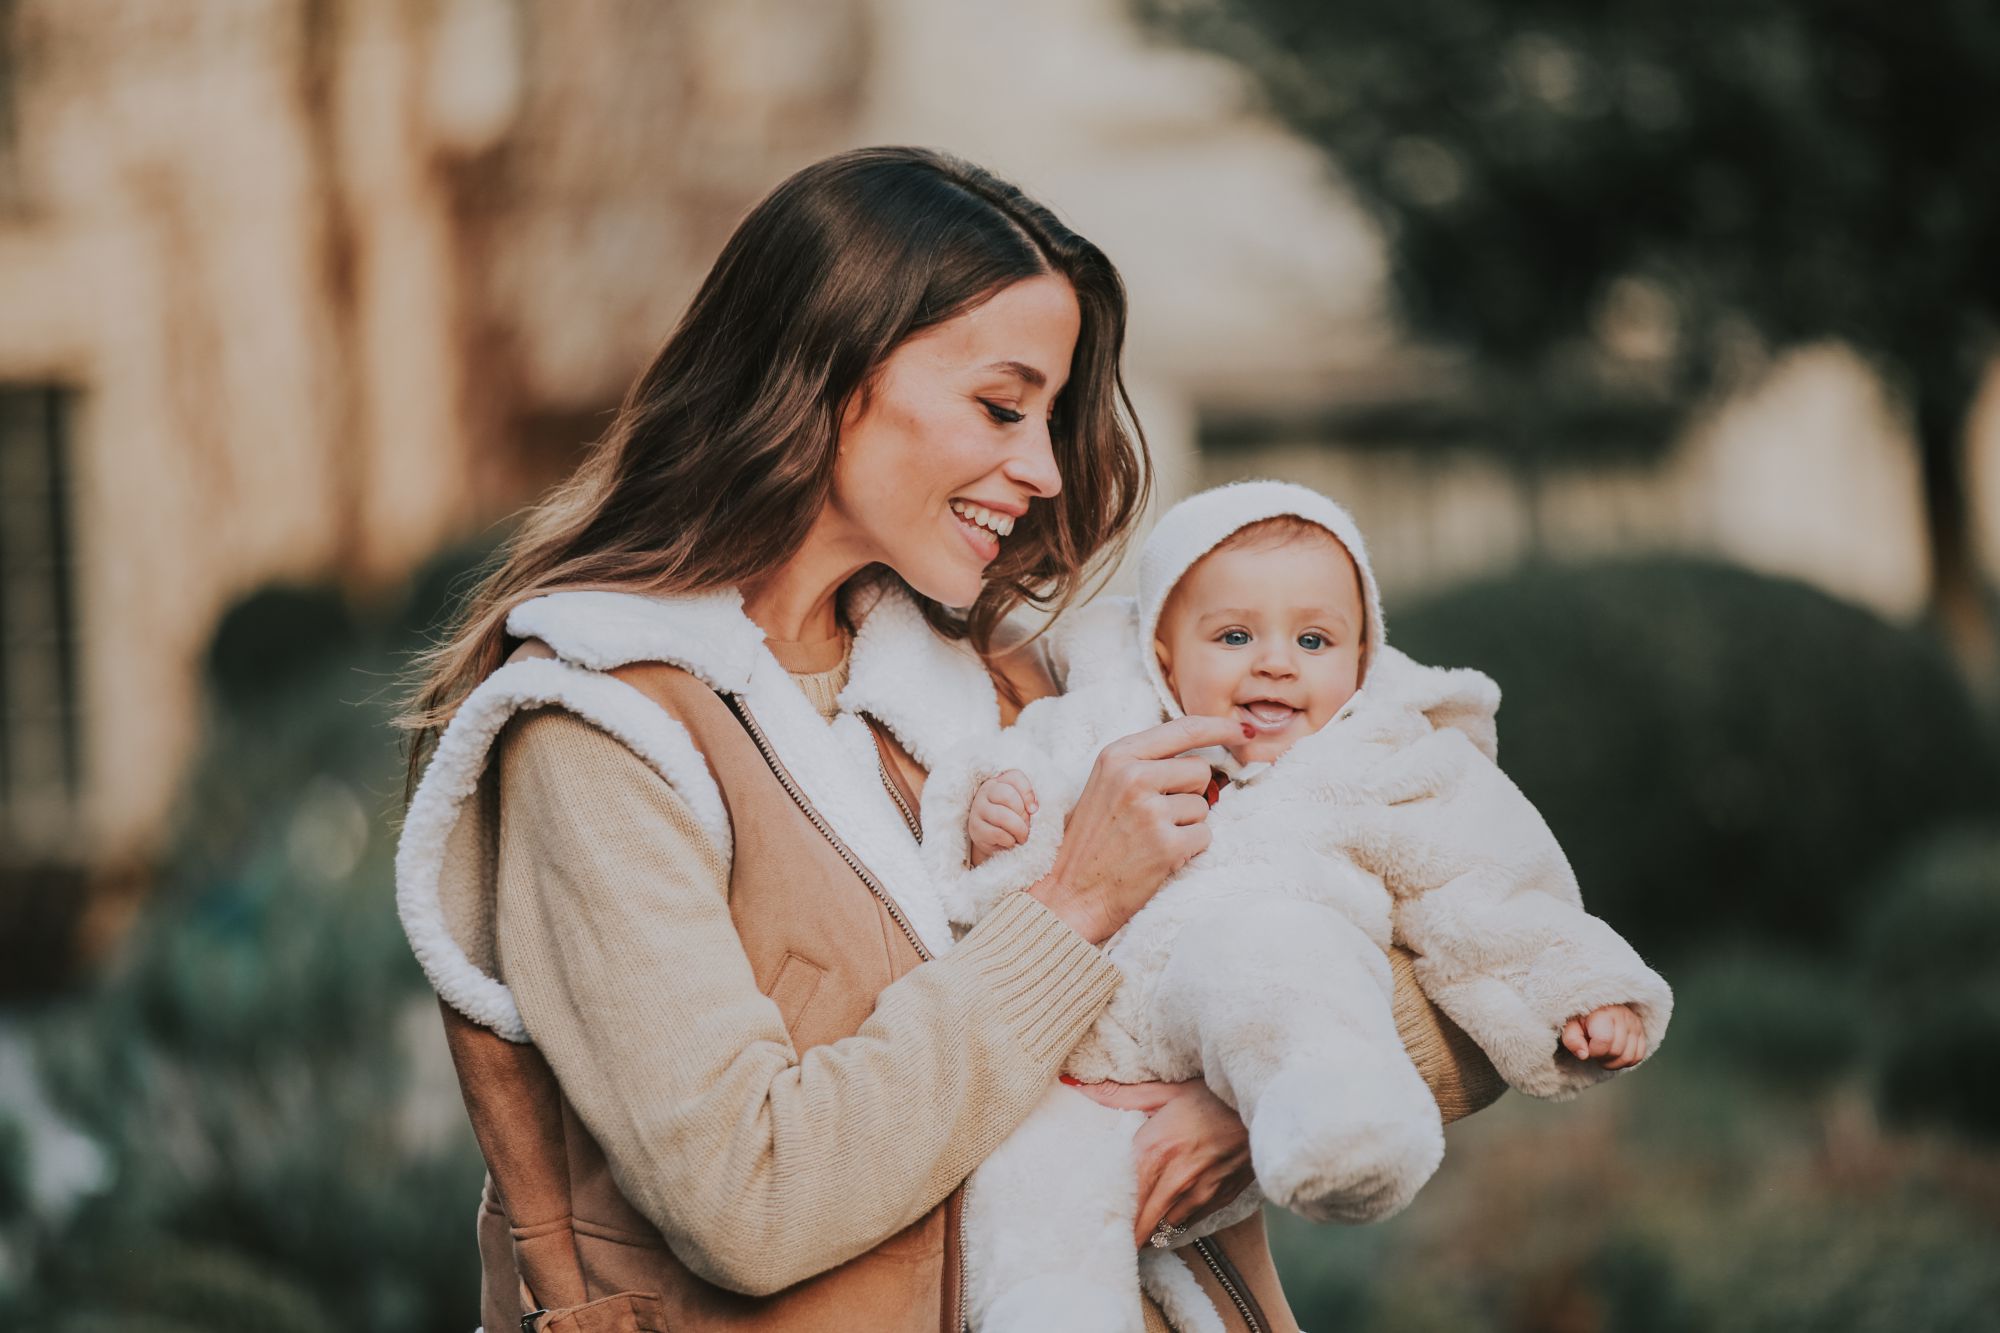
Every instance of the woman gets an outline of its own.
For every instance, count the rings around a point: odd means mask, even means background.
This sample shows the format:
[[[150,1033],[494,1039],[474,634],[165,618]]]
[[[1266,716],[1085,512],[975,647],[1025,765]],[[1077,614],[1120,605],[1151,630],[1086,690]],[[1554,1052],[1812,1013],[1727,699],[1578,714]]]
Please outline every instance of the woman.
[[[1222,740],[1232,723],[1188,718],[1109,746],[1067,828],[1055,872],[953,945],[917,856],[914,811],[926,767],[957,739],[999,726],[1052,683],[1001,621],[1022,602],[1060,609],[1126,538],[1149,486],[1144,453],[1124,428],[1122,284],[1100,252],[1014,188],[971,166],[924,150],[869,149],[824,160],[789,179],[746,218],[600,448],[523,529],[428,668],[412,724],[437,746],[413,799],[398,858],[399,904],[415,950],[440,993],[463,1091],[491,1175],[479,1218],[487,1330],[538,1329],[927,1329],[958,1327],[957,1187],[1031,1108],[1117,984],[1097,947],[1204,841],[1206,766],[1182,752]],[[1145,1103],[1143,1226],[1185,1223],[1232,1197],[1248,1175],[1242,1125],[1200,1084],[1106,1092]],[[1203,1250],[1202,1278],[1239,1326],[1291,1328],[1254,1219]],[[1467,1083],[1449,1051],[1432,1066],[1450,1098]]]

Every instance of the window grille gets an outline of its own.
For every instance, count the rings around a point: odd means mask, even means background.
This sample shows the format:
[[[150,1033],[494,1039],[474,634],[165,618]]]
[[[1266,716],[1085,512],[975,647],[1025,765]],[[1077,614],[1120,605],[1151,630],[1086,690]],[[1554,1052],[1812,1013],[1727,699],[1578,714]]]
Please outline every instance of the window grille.
[[[18,48],[18,0],[0,0],[0,204],[13,204],[19,191],[18,170],[18,89],[22,63]]]
[[[5,844],[34,859],[59,852],[70,840],[80,802],[82,778],[77,649],[67,427],[72,414],[70,395],[57,387],[0,387],[0,830]]]

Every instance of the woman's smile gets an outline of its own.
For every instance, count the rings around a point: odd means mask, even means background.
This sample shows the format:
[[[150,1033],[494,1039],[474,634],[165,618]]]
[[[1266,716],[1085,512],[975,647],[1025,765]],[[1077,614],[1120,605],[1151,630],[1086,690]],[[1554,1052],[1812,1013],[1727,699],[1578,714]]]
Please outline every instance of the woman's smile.
[[[998,556],[1001,540],[1012,532],[1015,520],[1013,515],[969,500],[955,499],[948,504],[958,527],[984,565]]]

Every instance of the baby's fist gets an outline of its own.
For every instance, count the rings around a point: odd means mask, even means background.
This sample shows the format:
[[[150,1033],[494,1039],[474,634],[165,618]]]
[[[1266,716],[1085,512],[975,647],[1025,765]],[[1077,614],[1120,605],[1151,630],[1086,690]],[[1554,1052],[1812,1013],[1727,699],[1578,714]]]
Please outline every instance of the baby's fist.
[[[971,864],[976,866],[995,853],[1023,844],[1028,840],[1032,815],[1039,808],[1033,790],[1026,776],[1018,770],[1009,770],[982,783],[975,793],[968,815],[967,830]]]
[[[1626,1005],[1609,1005],[1569,1020],[1562,1030],[1561,1045],[1579,1061],[1597,1061],[1610,1070],[1619,1070],[1635,1065],[1645,1058],[1647,1046],[1643,1025],[1635,1012]]]

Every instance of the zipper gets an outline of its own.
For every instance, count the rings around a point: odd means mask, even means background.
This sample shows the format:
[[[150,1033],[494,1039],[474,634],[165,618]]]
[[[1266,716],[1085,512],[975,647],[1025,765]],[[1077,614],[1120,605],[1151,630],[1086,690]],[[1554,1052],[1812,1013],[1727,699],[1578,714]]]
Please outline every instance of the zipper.
[[[791,798],[830,845],[888,912],[922,961],[932,961],[932,956],[892,897],[811,804],[783,764],[747,706],[736,695],[724,693],[723,698],[755,743],[766,763]]]
[[[752,739],[769,768],[796,805],[890,915],[923,962],[933,959],[896,902],[811,804],[783,764],[747,706],[736,695],[723,693],[722,697]],[[965,1311],[967,1263],[964,1229],[964,1193],[961,1187],[957,1244],[958,1277],[954,1299],[952,1327],[960,1333],[970,1333]],[[888,773],[879,737],[876,733],[878,768],[885,786],[917,841],[921,842],[921,827]]]
[[[1193,1241],[1192,1246],[1201,1256],[1236,1309],[1249,1333],[1266,1333],[1261,1313],[1233,1264],[1210,1237]]]
[[[965,1217],[970,1190],[969,1179],[960,1185],[956,1252],[957,1256],[957,1280],[949,1328],[959,1333],[970,1333],[966,1307],[967,1279],[967,1255],[965,1235]]]
[[[966,1199],[972,1195],[972,1181],[965,1181],[958,1188],[958,1246],[958,1285],[952,1289],[952,1315],[944,1327],[963,1333],[972,1333],[972,1323],[966,1319]],[[868,735],[872,735],[876,744],[876,771],[882,775],[882,787],[902,815],[902,822],[910,826],[910,836],[921,844],[924,839],[924,827],[902,796],[902,789],[888,770],[888,748],[873,723],[868,723]]]
[[[966,1314],[967,1270],[968,1263],[964,1221],[970,1181],[962,1183],[959,1193],[958,1223],[955,1249],[957,1276],[951,1313],[947,1328],[962,1333],[969,1333],[969,1322]],[[876,744],[879,773],[883,784],[901,814],[915,841],[921,844],[923,840],[920,822],[908,804],[899,785],[891,775],[882,735],[871,721],[867,721]]]
[[[868,725],[875,743],[879,772],[883,784],[903,818],[914,839],[921,845],[923,839],[919,819],[911,809],[889,770],[881,733],[875,729],[873,723],[869,721]]]

